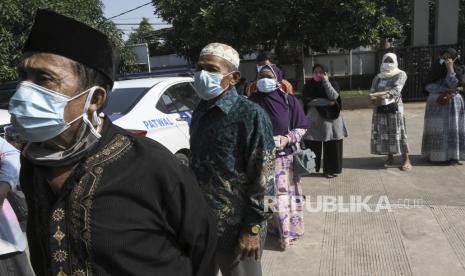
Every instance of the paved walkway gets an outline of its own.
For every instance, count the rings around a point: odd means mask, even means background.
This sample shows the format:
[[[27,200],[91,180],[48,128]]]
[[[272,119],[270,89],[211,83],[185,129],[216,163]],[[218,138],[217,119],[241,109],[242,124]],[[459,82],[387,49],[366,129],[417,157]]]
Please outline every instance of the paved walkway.
[[[317,196],[344,196],[345,208],[349,207],[349,196],[372,196],[368,206],[375,207],[379,199],[385,196],[391,205],[393,211],[381,210],[377,212],[305,212],[306,235],[289,250],[285,252],[278,251],[276,241],[268,240],[263,259],[264,276],[331,275],[364,275],[369,276],[396,275],[465,275],[465,166],[434,166],[421,160],[420,156],[424,108],[424,103],[406,104],[407,125],[414,166],[413,171],[406,173],[395,167],[385,169],[383,166],[385,158],[370,155],[371,110],[344,111],[343,115],[347,124],[350,136],[345,142],[343,176],[330,180],[320,177],[312,177],[304,178],[304,193],[315,202]],[[400,163],[402,158],[395,159]]]

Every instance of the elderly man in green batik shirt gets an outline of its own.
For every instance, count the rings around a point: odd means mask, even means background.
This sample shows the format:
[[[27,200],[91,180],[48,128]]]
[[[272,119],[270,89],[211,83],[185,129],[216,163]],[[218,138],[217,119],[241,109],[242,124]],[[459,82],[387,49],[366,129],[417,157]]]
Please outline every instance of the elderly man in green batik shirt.
[[[218,245],[216,251],[216,269],[220,269],[224,276],[257,276],[261,275],[260,255],[266,234],[266,220],[268,216],[264,208],[265,195],[274,195],[274,159],[273,155],[274,143],[271,123],[266,113],[260,106],[237,94],[234,85],[240,80],[239,65],[239,54],[231,47],[225,44],[213,43],[206,46],[201,52],[195,77],[194,85],[197,93],[202,100],[194,111],[191,128],[191,166],[212,210],[218,221]]]

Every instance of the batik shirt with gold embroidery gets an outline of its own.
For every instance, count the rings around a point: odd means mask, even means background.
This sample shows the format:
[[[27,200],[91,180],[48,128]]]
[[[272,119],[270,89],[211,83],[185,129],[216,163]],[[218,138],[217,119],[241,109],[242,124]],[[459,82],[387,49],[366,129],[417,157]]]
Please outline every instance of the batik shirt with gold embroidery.
[[[194,112],[191,127],[191,166],[218,221],[218,233],[219,237],[218,246],[226,250],[236,247],[241,231],[247,231],[251,226],[264,223],[269,215],[265,212],[264,199],[265,195],[274,195],[274,158],[273,153],[274,143],[271,124],[266,113],[260,106],[237,94],[236,90],[232,89],[225,96],[209,107],[207,102],[202,101]]]
[[[32,264],[37,276],[146,275],[206,275],[212,260],[216,242],[216,225],[201,191],[197,186],[194,175],[165,148],[152,140],[135,136],[107,122],[102,133],[102,138],[97,148],[92,151],[69,178],[60,192],[54,194],[46,180],[47,168],[36,166],[23,158],[23,166],[21,172],[21,182],[29,207],[29,217],[27,233]]]

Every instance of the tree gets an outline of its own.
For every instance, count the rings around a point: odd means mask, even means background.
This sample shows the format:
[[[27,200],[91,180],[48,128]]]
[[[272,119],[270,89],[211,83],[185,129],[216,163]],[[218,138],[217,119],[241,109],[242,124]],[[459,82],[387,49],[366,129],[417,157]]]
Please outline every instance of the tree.
[[[122,62],[120,71],[129,69],[128,65],[134,60],[131,52],[125,48],[121,33],[112,22],[106,20],[103,15],[103,3],[99,0],[79,0],[81,1],[65,0],[58,1],[50,0],[2,0],[0,3],[0,82],[17,79],[16,70],[16,66],[21,56],[21,50],[26,40],[33,21],[35,11],[39,8],[46,8],[73,18],[98,29],[107,34],[116,46],[120,49]]]
[[[399,22],[378,9],[375,0],[353,0],[349,1],[333,0],[271,0],[265,1],[253,0],[152,0],[157,12],[174,27],[166,35],[166,39],[178,49],[178,53],[193,61],[197,59],[199,52],[203,46],[210,42],[223,42],[229,44],[244,54],[261,49],[275,49],[278,53],[284,53],[286,49],[292,49],[303,46],[318,50],[325,50],[331,47],[349,49],[362,45],[371,45],[380,43],[386,34],[393,37],[399,37],[400,26]],[[386,29],[395,31],[386,33]]]
[[[153,34],[155,30],[150,23],[148,18],[143,17],[137,29],[129,35],[129,37],[126,43],[126,45],[130,46],[131,45],[143,43],[147,43],[149,46],[149,52],[151,56],[154,55],[155,50],[159,44],[158,40],[153,36]]]
[[[134,32],[130,34],[129,38],[126,43],[127,47],[128,46],[141,43],[147,43],[148,45],[150,56],[172,54],[177,52],[173,49],[170,43],[166,39],[166,33],[169,29],[163,29],[155,30],[150,23],[148,18],[144,17],[140,23],[138,27]]]

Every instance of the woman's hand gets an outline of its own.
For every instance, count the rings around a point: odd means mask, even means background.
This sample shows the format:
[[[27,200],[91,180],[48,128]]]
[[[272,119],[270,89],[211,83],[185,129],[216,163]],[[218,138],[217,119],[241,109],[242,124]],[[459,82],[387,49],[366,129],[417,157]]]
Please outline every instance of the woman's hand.
[[[449,58],[445,60],[446,67],[449,73],[453,73],[454,71],[454,60],[450,58]]]
[[[282,150],[289,144],[289,137],[287,136],[281,136],[280,143],[281,141],[279,149]]]
[[[370,97],[371,102],[374,106],[378,106],[382,105],[383,98],[379,97]]]
[[[322,77],[324,81],[328,81],[329,80],[329,76],[328,76],[327,72],[323,72],[325,73],[322,75]]]

